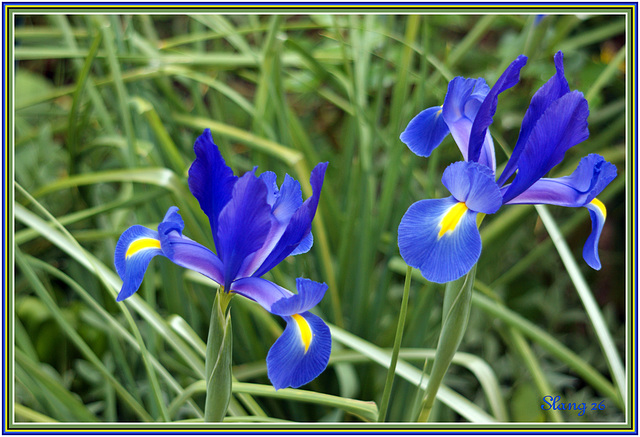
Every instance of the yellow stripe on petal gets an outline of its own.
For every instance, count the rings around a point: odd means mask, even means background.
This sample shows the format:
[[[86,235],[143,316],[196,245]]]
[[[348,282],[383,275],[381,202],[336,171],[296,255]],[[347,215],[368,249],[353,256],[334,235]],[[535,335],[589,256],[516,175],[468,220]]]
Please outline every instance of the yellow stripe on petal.
[[[125,258],[128,258],[141,250],[149,249],[153,248],[160,249],[161,245],[159,240],[151,238],[142,238],[132,242],[129,246],[125,255]]]
[[[605,219],[607,214],[605,205],[599,200],[596,198],[595,198],[589,203],[591,204],[601,211],[602,214]]]
[[[312,332],[310,327],[308,323],[305,318],[298,314],[294,314],[292,317],[298,325],[302,341],[305,347],[305,353],[307,352],[309,347],[312,340]]]
[[[459,202],[449,209],[442,219],[440,223],[440,230],[437,238],[441,238],[445,233],[450,231],[453,232],[457,226],[460,220],[464,214],[468,209],[464,202]]]

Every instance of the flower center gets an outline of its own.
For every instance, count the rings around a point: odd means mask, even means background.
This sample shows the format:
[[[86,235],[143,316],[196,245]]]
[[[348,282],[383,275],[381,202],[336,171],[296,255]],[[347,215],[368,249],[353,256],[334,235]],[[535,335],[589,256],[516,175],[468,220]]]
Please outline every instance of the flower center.
[[[449,209],[442,219],[440,223],[440,230],[438,234],[438,238],[441,238],[445,233],[449,232],[453,232],[457,226],[461,218],[468,209],[464,202],[459,202]]]

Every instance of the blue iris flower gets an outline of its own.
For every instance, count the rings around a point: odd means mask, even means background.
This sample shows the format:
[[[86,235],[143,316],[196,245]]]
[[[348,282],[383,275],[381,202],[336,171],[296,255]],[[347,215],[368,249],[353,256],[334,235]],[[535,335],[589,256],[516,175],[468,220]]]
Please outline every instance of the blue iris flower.
[[[128,298],[138,290],[150,260],[157,255],[165,256],[176,264],[200,273],[218,283],[224,291],[238,294],[255,301],[268,311],[282,317],[286,322],[286,328],[269,351],[267,358],[268,375],[275,388],[298,387],[311,381],[326,368],[331,350],[330,330],[321,318],[308,311],[323,299],[328,286],[301,277],[296,280],[297,295],[261,277],[288,256],[307,252],[313,244],[311,224],[316,212],[327,163],[320,163],[312,170],[310,178],[313,194],[303,202],[300,184],[287,174],[280,188],[276,182],[276,174],[269,172],[255,176],[255,168],[239,177],[227,166],[207,129],[196,141],[194,147],[196,158],[189,170],[188,186],[209,219],[217,254],[182,234],[184,223],[176,207],[170,207],[157,231],[138,225],[131,226],[120,237],[115,250],[115,267],[123,282],[117,301]]]
[[[464,161],[453,163],[444,171],[442,182],[452,195],[446,198],[421,200],[411,205],[401,220],[398,231],[398,242],[400,253],[408,265],[419,269],[426,279],[440,283],[452,281],[466,274],[478,260],[482,247],[477,222],[479,214],[494,214],[505,204],[545,204],[587,208],[592,221],[592,231],[584,246],[583,257],[589,266],[597,270],[601,267],[597,247],[606,216],[606,208],[596,197],[616,176],[616,167],[595,153],[584,157],[571,175],[558,178],[542,177],[561,161],[568,149],[588,138],[588,103],[580,91],[570,91],[564,72],[562,51],[554,56],[556,72],[534,95],[523,119],[518,140],[511,156],[496,182],[494,145],[489,130],[497,107],[498,95],[518,83],[521,69],[528,59],[522,54],[510,64],[490,90],[483,78],[471,79],[457,77],[450,81],[443,105],[426,109],[412,119],[400,138],[414,153],[427,158],[450,132],[463,155]]]

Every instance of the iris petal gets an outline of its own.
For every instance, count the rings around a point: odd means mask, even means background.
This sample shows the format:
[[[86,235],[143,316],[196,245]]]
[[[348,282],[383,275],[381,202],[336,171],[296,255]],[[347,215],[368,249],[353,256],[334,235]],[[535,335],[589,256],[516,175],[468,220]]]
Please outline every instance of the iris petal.
[[[279,189],[277,185],[277,176],[274,172],[268,171],[264,171],[259,177],[265,184],[267,188],[267,202],[271,207],[274,204],[279,192]]]
[[[204,246],[186,237],[182,236],[177,232],[172,232],[165,235],[160,235],[163,250],[165,254],[171,261],[180,266],[197,272],[211,279],[217,283],[223,285],[224,283],[223,265],[219,258],[210,250]]]
[[[449,129],[442,116],[442,107],[432,107],[422,111],[410,121],[406,128],[400,135],[400,140],[407,145],[412,152],[419,156],[428,157],[436,147],[438,147],[442,141],[449,133]]]
[[[265,184],[250,171],[238,179],[233,188],[232,197],[222,210],[219,217],[218,236],[219,246],[217,246],[219,256],[224,266],[225,289],[228,289],[232,281],[236,278],[241,266],[246,259],[263,245],[268,235],[272,225],[271,208],[267,202],[267,190]]]
[[[589,137],[587,118],[589,114],[588,103],[581,92],[573,91],[554,101],[539,119],[532,131],[518,161],[518,171],[512,183],[504,195],[506,203],[523,192],[562,160],[566,151]]]
[[[450,81],[448,87],[443,106],[443,117],[452,134],[452,135],[462,154],[464,159],[467,160],[471,129],[477,113],[490,89],[483,78],[471,79],[461,77],[457,77]],[[483,149],[487,149],[491,158],[494,154],[494,149],[493,140],[487,130],[484,141]],[[495,163],[491,164],[494,160],[492,157],[491,160],[483,163],[495,169]]]
[[[469,210],[463,211],[449,231],[440,236],[444,218],[459,202],[453,196],[443,199],[428,199],[419,201],[411,205],[403,217],[398,229],[398,244],[401,255],[407,264],[420,270],[426,279],[433,282],[444,283],[457,279],[467,273],[477,261],[481,252],[481,239],[476,223],[477,212]]]
[[[493,116],[496,112],[499,94],[515,85],[519,80],[519,75],[521,68],[527,63],[527,57],[521,54],[511,63],[496,82],[487,95],[477,112],[471,130],[469,138],[468,161],[478,162],[487,166],[495,171],[495,158],[493,150],[489,151],[484,146],[486,133],[493,120]]]
[[[303,239],[300,243],[289,255],[293,256],[301,254],[308,252],[312,247],[314,241],[312,232],[309,232]]]
[[[304,312],[293,316],[284,316],[287,325],[283,333],[276,341],[269,351],[267,358],[268,377],[276,390],[287,387],[297,388],[309,382],[318,376],[327,366],[331,350],[331,334],[329,329],[322,319],[309,312]]]
[[[325,173],[328,163],[320,163],[311,171],[310,181],[313,191],[312,196],[305,200],[301,207],[295,211],[282,235],[273,249],[265,259],[258,269],[253,274],[253,276],[261,276],[273,268],[294,251],[305,239],[311,230],[311,224],[315,215],[324,179]]]
[[[288,223],[295,212],[303,203],[301,187],[299,182],[287,174],[285,174],[285,178],[277,197],[272,207],[272,214],[282,223]]]
[[[606,217],[606,210],[603,204],[599,200],[594,198],[591,202],[585,205],[589,212],[592,223],[592,231],[584,245],[583,252],[583,257],[589,266],[596,270],[600,270],[601,266],[598,250],[598,244],[605,221]]]
[[[239,279],[233,282],[229,290],[255,301],[268,311],[271,312],[272,305],[276,302],[284,298],[288,298],[295,295],[288,290],[272,282],[262,278],[254,277],[248,277]]]
[[[469,209],[476,212],[480,212],[491,214],[495,213],[502,205],[502,198],[499,187],[494,180],[494,173],[484,165],[473,162],[466,162],[462,161],[451,164],[447,167],[443,173],[442,182],[458,202],[464,202]]]
[[[117,301],[121,301],[133,295],[139,288],[147,268],[152,258],[163,253],[160,247],[160,243],[157,232],[139,225],[134,225],[126,230],[120,237],[116,245],[114,260],[117,272],[123,281],[123,285],[116,299]]]
[[[595,154],[590,154],[582,159],[574,172],[568,176],[557,178],[543,178],[539,180],[523,192],[506,203],[513,204],[547,204],[571,207],[582,207],[590,202],[616,177],[617,171],[615,165],[605,161],[603,157]],[[502,191],[508,191],[510,186],[505,186]]]
[[[321,301],[328,287],[326,283],[320,283],[304,278],[296,278],[296,285],[298,294],[276,301],[272,306],[270,311],[275,314],[282,316],[286,316],[301,313],[312,308]]]
[[[274,173],[268,172],[267,176],[263,179],[268,188],[267,201],[271,206],[272,222],[268,235],[266,237],[262,246],[250,256],[246,257],[238,273],[238,277],[244,277],[251,276],[273,250],[276,246],[286,229],[293,215],[300,207],[303,203],[302,198],[302,194],[299,182],[287,174],[281,188],[278,189]]]
[[[190,190],[199,202],[201,208],[209,219],[216,248],[219,248],[218,233],[218,220],[220,213],[231,197],[233,187],[237,180],[232,171],[226,164],[213,140],[209,129],[205,129],[202,135],[198,137],[194,145],[196,159],[190,167],[188,182]]]
[[[512,154],[503,172],[498,180],[498,184],[502,186],[516,170],[518,161],[521,154],[536,123],[549,106],[550,104],[570,91],[568,83],[564,75],[563,54],[559,50],[554,57],[556,72],[534,95],[522,121],[520,133]]]
[[[174,231],[181,235],[184,228],[184,222],[178,211],[179,209],[175,206],[171,206],[168,210],[162,222],[158,226],[158,233],[162,242],[162,237],[167,235]],[[172,247],[166,244],[163,248],[165,255],[171,258],[172,254]]]

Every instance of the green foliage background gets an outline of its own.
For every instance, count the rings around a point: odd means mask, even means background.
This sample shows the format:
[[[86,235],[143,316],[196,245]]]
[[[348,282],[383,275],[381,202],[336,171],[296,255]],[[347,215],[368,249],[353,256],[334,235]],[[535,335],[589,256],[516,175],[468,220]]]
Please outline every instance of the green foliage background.
[[[499,166],[506,162],[532,94],[554,73],[553,53],[563,49],[568,83],[586,94],[590,107],[590,139],[570,150],[551,176],[568,175],[586,153],[599,153],[618,166],[618,178],[600,195],[609,211],[600,244],[601,272],[591,271],[580,255],[591,226],[586,209],[548,208],[553,222],[543,224],[533,206],[508,206],[482,223],[483,244],[469,326],[444,384],[459,395],[437,403],[431,419],[439,422],[495,419],[504,422],[620,422],[625,419],[621,391],[609,364],[625,356],[625,52],[625,17],[618,15],[534,15],[453,15],[20,15],[15,27],[15,179],[16,183],[15,376],[16,421],[106,422],[199,420],[203,406],[204,345],[214,293],[211,282],[156,257],[136,297],[118,305],[114,298],[120,286],[111,261],[118,236],[133,223],[155,228],[169,206],[177,204],[186,222],[185,235],[213,248],[208,221],[187,189],[186,177],[195,138],[208,126],[229,165],[239,174],[255,167],[300,179],[307,198],[309,170],[319,161],[330,161],[314,228],[315,245],[309,253],[285,260],[268,277],[291,290],[298,275],[329,283],[330,291],[315,311],[334,326],[334,348],[328,370],[300,391],[269,389],[265,365],[266,352],[282,330],[282,321],[238,296],[231,302],[234,337],[234,395],[226,421],[376,421],[376,406],[358,401],[380,402],[398,318],[405,270],[396,245],[397,226],[408,206],[419,199],[448,196],[440,181],[443,168],[462,157],[450,136],[428,160],[413,155],[397,138],[411,118],[426,107],[442,104],[448,81],[456,76],[484,77],[491,86],[507,65],[521,52],[530,57],[519,84],[501,95],[493,128]],[[426,283],[415,273],[399,364],[387,419],[396,422],[415,421],[417,388],[425,358],[432,357],[440,330],[443,286]],[[548,225],[560,230],[600,311],[588,312],[578,297],[576,275],[569,275],[547,232]],[[605,403],[601,411],[543,411],[540,407],[544,395],[560,395],[565,402]],[[603,349],[592,324],[601,314],[613,343]]]

